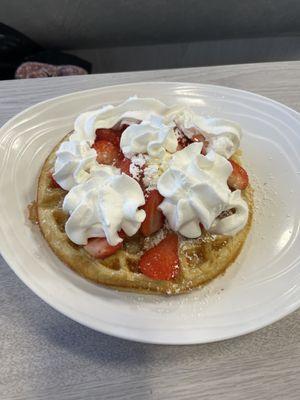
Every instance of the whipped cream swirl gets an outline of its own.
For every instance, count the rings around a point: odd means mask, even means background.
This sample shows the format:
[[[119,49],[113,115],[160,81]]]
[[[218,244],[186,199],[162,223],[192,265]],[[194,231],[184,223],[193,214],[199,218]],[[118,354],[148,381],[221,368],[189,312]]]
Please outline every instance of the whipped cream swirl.
[[[217,218],[213,223],[209,231],[214,234],[223,234],[227,235],[232,236],[239,232],[245,226],[248,219],[248,214],[249,212],[247,203],[241,198],[241,193],[240,189],[235,191],[231,192],[229,201],[228,205],[224,211],[230,210],[231,209],[235,209],[235,213],[224,218]]]
[[[160,206],[171,228],[189,238],[195,238],[201,235],[201,223],[207,231],[218,234],[234,235],[245,226],[248,218],[248,207],[239,190],[231,192],[227,184],[227,180],[232,171],[232,166],[227,160],[238,149],[241,137],[241,129],[237,124],[223,119],[200,116],[183,106],[169,107],[158,100],[151,98],[139,98],[135,96],[116,106],[109,105],[79,115],[74,124],[74,132],[67,141],[62,143],[57,151],[53,177],[62,188],[69,191],[64,200],[63,209],[70,215],[64,228],[68,236],[75,244],[84,245],[91,237],[106,237],[109,244],[116,245],[123,240],[118,234],[122,229],[129,237],[136,233],[145,217],[145,211],[139,209],[145,202],[143,191],[136,180],[120,172],[118,168],[97,164],[97,152],[92,148],[98,128],[118,128],[123,124],[130,125],[122,132],[120,147],[125,156],[131,159],[130,171],[137,180],[143,178],[143,184],[148,191],[157,188],[164,198]],[[207,156],[201,155],[202,143],[194,143],[177,152],[178,132],[191,140],[195,134],[201,134],[208,143]],[[236,211],[223,218],[219,217],[222,212],[233,209]]]
[[[208,117],[203,117],[198,115],[192,111],[187,109],[184,109],[174,114],[174,120],[179,130],[183,132],[185,136],[191,139],[195,134],[202,134],[209,142],[211,148],[221,155],[228,159],[235,153],[239,146],[241,138],[241,129],[239,125],[231,121],[218,118]]]
[[[110,245],[115,246],[123,240],[118,234],[122,229],[129,236],[134,235],[138,230],[145,217],[145,211],[137,209],[145,203],[144,195],[140,186],[134,179],[124,174],[120,175],[120,170],[114,167],[101,165],[97,170],[93,171],[89,180],[72,188],[65,197],[63,204],[63,210],[71,215],[66,222],[65,229],[66,233],[71,241],[79,245],[86,245],[88,238],[96,237],[105,237]]]
[[[61,144],[56,154],[56,158],[53,176],[57,183],[65,190],[69,190],[76,185],[89,179],[91,169],[97,167],[96,159],[97,155],[96,151],[89,146],[85,141],[66,141]]]
[[[232,166],[226,159],[211,149],[206,156],[201,155],[202,143],[193,143],[182,150],[175,153],[172,158],[169,164],[169,169],[164,172],[158,180],[157,187],[161,195],[165,198],[159,207],[165,215],[172,230],[180,232],[184,236],[190,238],[198,238],[201,234],[200,222],[206,230],[225,235],[233,235],[244,227],[248,218],[248,207],[246,202],[242,199],[240,191],[231,192],[227,184],[227,180],[232,171]],[[218,217],[223,211],[235,208],[235,215],[218,220]]]
[[[149,156],[154,157],[161,158],[165,155],[166,151],[173,153],[176,151],[178,143],[177,142],[177,138],[174,131],[174,125],[164,125],[162,117],[151,115],[148,120],[143,121],[139,124],[133,124],[124,131],[121,137],[120,146],[124,154],[127,158],[131,158],[133,154],[144,153],[148,153]]]
[[[129,98],[125,101],[117,106],[109,105],[102,107],[98,110],[86,112],[79,115],[74,124],[74,134],[71,135],[70,140],[86,140],[91,146],[94,142],[95,138],[95,132],[97,128],[117,128],[121,123],[132,124],[136,124],[142,121],[148,120],[150,116],[160,116],[167,115],[171,109],[161,102],[153,98],[139,98],[135,96]]]

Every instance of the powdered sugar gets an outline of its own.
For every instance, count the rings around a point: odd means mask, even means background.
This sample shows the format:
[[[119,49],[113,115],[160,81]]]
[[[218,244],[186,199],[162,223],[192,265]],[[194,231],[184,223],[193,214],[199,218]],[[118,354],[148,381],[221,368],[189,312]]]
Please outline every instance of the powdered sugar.
[[[168,168],[168,164],[171,157],[170,153],[166,152],[162,158],[150,157],[149,155],[140,153],[132,156],[131,159],[131,163],[129,168],[131,176],[136,180],[139,181],[142,179],[143,184],[146,188],[145,192],[145,196],[152,190],[157,189],[157,182],[161,174]]]
[[[158,232],[144,239],[144,251],[146,251],[155,246],[159,244],[166,236],[167,231],[163,229],[160,229]]]
[[[130,170],[129,168],[131,176],[136,180],[139,180],[140,178],[141,171],[138,165],[131,163],[130,166]]]
[[[138,180],[140,179],[143,173],[143,167],[145,166],[147,158],[149,158],[149,156],[145,155],[140,153],[131,157],[130,172],[131,176],[135,179]]]
[[[173,155],[167,152],[166,152],[162,158],[156,158],[152,157],[148,159],[147,164],[148,165],[144,168],[144,172],[143,183],[146,187],[148,192],[157,188],[157,182],[162,173],[169,167],[169,162],[172,156]]]
[[[159,172],[159,168],[158,164],[154,164],[147,166],[144,170],[143,184],[147,187],[147,190],[151,190],[155,189],[157,185],[157,181],[160,175]]]

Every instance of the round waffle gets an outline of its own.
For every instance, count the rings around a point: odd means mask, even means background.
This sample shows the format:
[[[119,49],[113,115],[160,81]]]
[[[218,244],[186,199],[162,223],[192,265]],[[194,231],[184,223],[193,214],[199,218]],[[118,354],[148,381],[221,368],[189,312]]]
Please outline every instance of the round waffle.
[[[63,199],[67,192],[59,188],[54,187],[51,178],[51,173],[53,169],[56,157],[56,152],[60,143],[52,151],[43,165],[38,182],[37,199],[37,213],[40,230],[54,253],[68,266],[82,276],[97,283],[129,291],[173,294],[182,293],[206,283],[220,274],[234,261],[240,252],[245,241],[251,225],[253,210],[253,197],[250,185],[243,191],[243,195],[249,206],[249,217],[246,226],[236,235],[232,237],[205,233],[198,239],[188,240],[181,238],[179,248],[180,272],[173,281],[160,281],[151,279],[139,272],[139,260],[143,252],[150,243],[156,241],[166,233],[166,228],[149,238],[145,239],[138,234],[125,240],[123,249],[119,250],[114,254],[103,260],[93,258],[83,247],[77,245],[70,241],[65,232],[64,226],[68,217],[62,210]],[[240,162],[236,155],[234,160]]]

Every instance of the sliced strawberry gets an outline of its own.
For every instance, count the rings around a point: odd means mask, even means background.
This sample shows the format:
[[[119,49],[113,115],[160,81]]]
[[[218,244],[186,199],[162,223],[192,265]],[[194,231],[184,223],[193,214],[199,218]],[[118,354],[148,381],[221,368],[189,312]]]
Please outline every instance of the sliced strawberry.
[[[127,236],[125,232],[121,229],[118,233],[119,236],[123,239],[125,239]]]
[[[116,164],[117,167],[121,169],[122,172],[130,176],[130,167],[131,161],[124,156],[123,158],[119,159],[117,163]]]
[[[149,194],[143,207],[146,213],[146,217],[142,224],[140,229],[142,234],[147,237],[162,228],[164,221],[164,216],[162,212],[158,207],[163,200],[163,196],[161,196],[158,190],[152,190]]]
[[[119,147],[120,143],[121,132],[120,130],[108,129],[101,128],[96,130],[96,141],[101,140],[109,141],[110,142],[116,146]]]
[[[205,142],[205,140],[206,140],[204,135],[200,133],[199,133],[197,134],[196,134],[191,138],[192,142]]]
[[[229,187],[233,190],[234,190],[238,189],[243,190],[248,186],[249,180],[247,172],[238,164],[235,161],[231,160],[227,160],[231,163],[233,170],[227,181]]]
[[[118,249],[122,248],[123,244],[122,242],[115,246],[111,246],[107,241],[106,238],[91,238],[90,240],[89,238],[87,245],[84,246],[84,249],[91,255],[96,258],[104,259],[105,258],[115,253]]]
[[[203,146],[201,152],[202,155],[206,155],[207,154],[207,150],[209,143],[206,139],[204,135],[200,133],[195,133],[193,137],[190,139],[185,136],[182,133],[178,138],[178,144],[177,151],[181,150],[190,144],[194,142],[202,142],[203,144]]]
[[[207,146],[209,145],[205,145],[205,144],[204,142],[201,152],[201,154],[205,156],[207,155]]]
[[[139,266],[142,273],[150,278],[157,280],[170,280],[176,277],[179,271],[178,243],[178,238],[175,233],[171,233],[157,245],[144,253],[140,260]]]
[[[56,181],[54,178],[52,173],[50,173],[51,185],[53,188],[61,188],[61,187]]]
[[[190,144],[190,142],[188,138],[182,135],[180,135],[177,140],[178,142],[177,151],[180,151],[181,150]]]
[[[103,164],[110,165],[114,164],[118,159],[119,157],[119,150],[117,146],[106,140],[99,140],[94,143],[93,147],[97,152],[97,160],[99,164]]]
[[[206,155],[207,154],[207,150],[209,143],[206,139],[204,135],[199,133],[199,134],[194,135],[191,140],[193,141],[191,142],[202,142],[203,144],[203,146],[201,152],[202,155]]]
[[[126,130],[129,125],[125,123],[122,123],[120,126],[120,135],[124,132],[125,128]]]

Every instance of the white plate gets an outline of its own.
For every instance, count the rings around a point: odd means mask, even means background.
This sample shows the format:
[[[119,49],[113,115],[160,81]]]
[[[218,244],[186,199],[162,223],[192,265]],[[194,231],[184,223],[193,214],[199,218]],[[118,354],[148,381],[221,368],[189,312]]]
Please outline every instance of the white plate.
[[[299,234],[300,162],[298,152],[300,148],[300,117],[298,113],[276,102],[254,94],[223,87],[182,83],[163,83],[159,82],[115,86],[80,92],[52,99],[29,108],[9,121],[0,129],[0,245],[1,253],[20,279],[45,301],[64,314],[85,325],[105,333],[137,341],[168,344],[185,344],[211,342],[244,334],[256,330],[281,318],[300,306],[300,238]],[[38,174],[42,164],[54,145],[71,129],[75,116],[86,109],[95,108],[103,104],[119,102],[134,94],[159,98],[169,104],[179,102],[193,107],[203,115],[214,115],[234,120],[242,125],[245,134],[241,145],[252,184],[255,190],[255,221],[241,255],[225,274],[204,287],[189,294],[172,297],[133,294],[121,292],[93,284],[78,276],[61,263],[50,250],[37,229],[27,222],[26,207],[34,199]]]

